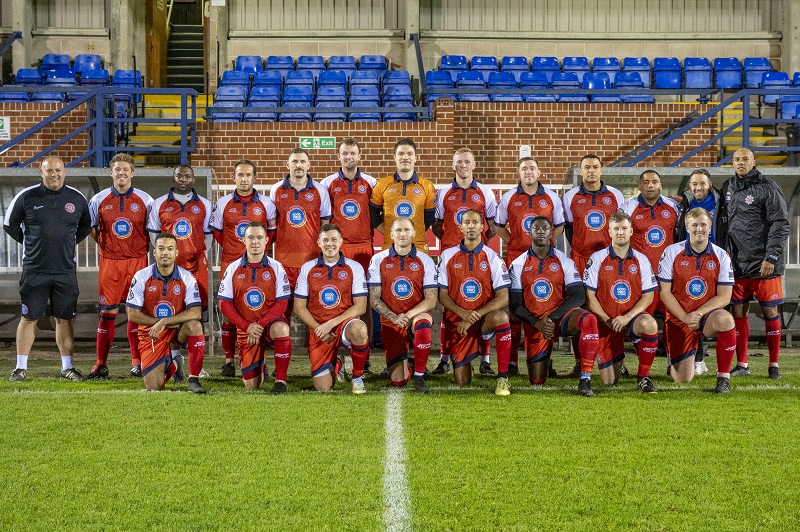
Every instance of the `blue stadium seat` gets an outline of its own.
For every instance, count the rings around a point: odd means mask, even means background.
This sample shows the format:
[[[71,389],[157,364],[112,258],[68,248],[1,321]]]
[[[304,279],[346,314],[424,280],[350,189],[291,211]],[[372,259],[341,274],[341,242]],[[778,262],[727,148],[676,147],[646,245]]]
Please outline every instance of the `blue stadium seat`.
[[[653,68],[654,78],[654,88],[659,89],[681,88],[682,78],[682,71],[680,62],[676,57],[654,58]]]
[[[607,72],[591,72],[585,74],[583,79],[582,86],[584,89],[599,90],[607,90],[611,88],[611,81]],[[622,103],[622,99],[617,95],[591,95],[589,100],[593,103]]]
[[[344,56],[338,55],[336,56],[331,56],[328,61],[328,70],[337,70],[345,72],[346,76],[349,78],[353,72],[357,69],[355,56]]]
[[[377,91],[379,84],[379,74],[377,70],[360,70],[352,73],[350,80],[350,86],[351,88],[358,85],[366,85],[375,87]]]
[[[28,68],[23,68],[18,70],[15,76],[15,84],[22,85],[43,85],[43,79],[38,69]]]
[[[592,62],[592,72],[606,72],[611,77],[615,73],[622,70],[619,60],[615,57],[595,57]]]
[[[780,110],[780,118],[788,120],[797,118],[798,105],[800,105],[800,96],[789,95],[787,96],[781,96],[778,101],[778,106]]]
[[[565,73],[558,73],[553,75],[551,86],[554,89],[577,89],[581,88],[581,85],[576,74],[573,72],[569,72]],[[558,103],[588,103],[589,99],[587,95],[583,94],[558,94]],[[586,80],[586,74],[583,79]]]
[[[321,71],[325,70],[326,66],[323,57],[318,55],[312,56],[299,56],[297,62],[296,70],[300,71],[303,70],[312,72],[314,76],[315,81]]]
[[[4,88],[9,89],[13,88],[15,89],[19,89],[18,91],[10,92],[0,92],[0,103],[25,103],[30,101],[30,94],[24,90],[24,86],[13,85],[9,84],[4,86]]]
[[[456,82],[458,73],[469,70],[466,56],[462,55],[445,55],[440,58],[439,71],[447,71],[450,75],[453,82]]]
[[[348,79],[346,72],[341,70],[326,70],[319,73],[317,82],[319,87],[329,85],[347,87]]]
[[[617,88],[644,88],[644,85],[638,72],[619,72],[615,74],[614,87]],[[648,94],[629,94],[627,95],[621,95],[622,101],[624,103],[645,103],[654,104],[655,100],[654,97]]]
[[[250,75],[244,71],[225,70],[219,84],[221,86],[237,86],[245,88],[245,90],[249,89],[250,83]]]
[[[517,89],[518,85],[513,73],[506,71],[504,72],[491,72],[489,77],[488,88],[501,90],[506,89]],[[514,94],[492,93],[491,96],[491,101],[510,102],[523,102],[522,94]]]
[[[280,101],[281,96],[281,92],[280,88],[273,85],[261,85],[257,86],[254,86],[250,91],[248,99],[248,103],[257,102],[270,102],[271,105],[277,106]]]
[[[109,84],[110,77],[108,71],[104,69],[98,70],[88,70],[83,73],[80,78],[80,85],[86,86],[87,85],[104,86]]]
[[[642,82],[645,88],[651,88],[651,76],[652,70],[648,58],[644,57],[625,57],[623,60],[622,72],[635,72],[639,73]]]
[[[772,65],[766,57],[745,57],[744,62],[743,71],[745,87],[748,88],[760,88],[764,72],[773,72]]]
[[[456,87],[461,88],[485,88],[486,84],[481,73],[472,71],[462,71],[457,73]],[[459,101],[490,101],[489,94],[459,94]]]
[[[322,85],[318,87],[316,94],[316,100],[318,104],[323,101],[328,102],[337,102],[342,106],[346,106],[347,96],[345,85]]]
[[[74,77],[62,77],[48,76],[45,80],[45,85],[47,86],[65,88],[71,88],[77,85]],[[63,94],[63,98],[69,101],[76,99],[80,93],[72,92],[74,93],[66,92]]]
[[[377,87],[370,85],[356,85],[350,87],[350,102],[361,101],[367,101],[371,102],[376,106],[380,106],[380,95]]]
[[[559,62],[557,58],[552,56],[535,56],[531,62],[531,71],[536,72],[542,72],[546,77],[549,83],[551,82],[553,75],[561,72]]]
[[[84,74],[88,71],[99,70],[103,69],[103,62],[101,56],[97,54],[80,54],[75,57],[73,70],[77,73]]]
[[[64,103],[64,94],[60,92],[31,92],[30,101],[38,103]]]
[[[792,86],[791,82],[787,73],[778,71],[779,72],[762,72],[762,78],[761,87],[765,89],[774,88],[791,88]],[[764,104],[772,106],[776,106],[780,97],[778,94],[765,94],[763,97]]]
[[[704,57],[686,57],[683,62],[684,78],[684,88],[689,88],[710,89],[712,86],[712,70],[711,65],[708,59]]]
[[[587,57],[581,56],[568,56],[563,58],[562,65],[562,72],[573,72],[577,74],[579,80],[582,84],[584,74],[590,71],[590,65]]]
[[[225,111],[216,109],[214,108],[239,107],[244,107],[243,102],[229,101],[226,100],[222,101],[215,101],[213,107],[209,109],[210,111],[210,117],[213,121],[222,122],[242,122],[242,113]]]
[[[217,88],[214,101],[216,102],[227,101],[232,101],[239,102],[240,106],[244,106],[247,99],[248,92],[244,87],[237,85],[230,85],[226,86],[221,86]]]
[[[298,85],[308,87],[313,92],[315,84],[314,74],[309,70],[297,70],[295,71],[289,71],[285,78],[285,87],[294,86]]]
[[[142,87],[142,79],[141,72],[137,70],[120,69],[115,71],[112,77],[111,85],[120,90],[113,96],[116,101],[130,102],[134,99],[141,102],[141,94],[136,95],[135,99],[130,93],[126,94],[125,89]]]
[[[499,64],[496,57],[492,56],[472,56],[470,63],[470,70],[482,72],[484,80],[488,82],[490,73],[499,71]]]
[[[550,87],[544,74],[540,72],[524,72],[520,74],[519,88],[534,89],[549,89]],[[541,102],[545,103],[558,101],[555,94],[523,94],[523,102]],[[573,74],[577,76],[577,72],[569,72]]]
[[[793,86],[797,87],[800,86],[800,72],[795,72],[793,76],[793,81],[792,79]]]
[[[742,66],[738,58],[732,57],[727,58],[718,58],[714,59],[713,65],[715,76],[715,87],[723,89],[735,89],[742,88]]]
[[[294,70],[294,59],[290,56],[271,56],[273,55],[267,57],[264,67],[265,70],[274,70],[279,71],[284,79],[285,79],[289,71]]]
[[[406,70],[392,70],[384,73],[382,80],[382,86],[391,85],[409,85],[410,87],[411,81],[410,73]]]
[[[381,55],[363,55],[359,58],[358,65],[358,70],[375,70],[378,74],[378,78],[380,79],[385,71],[388,70],[388,63],[386,57]]]
[[[314,113],[313,122],[345,122],[347,118],[346,113],[342,112],[318,112]],[[343,103],[332,101],[318,101],[316,104],[317,107],[345,107]]]
[[[236,57],[234,69],[236,71],[246,72],[251,78],[258,72],[262,72],[264,70],[262,57],[258,55],[241,55]]]
[[[313,98],[313,92],[311,88],[304,84],[288,85],[285,88],[281,105],[287,107],[307,108],[312,106]],[[306,111],[299,111],[297,112],[284,112],[279,115],[279,122],[310,122],[312,118],[311,113]]]
[[[451,88],[454,86],[454,82],[448,71],[427,71],[425,74],[425,80],[427,88]]]
[[[348,119],[351,122],[381,122],[381,113],[375,112],[351,112]],[[350,103],[350,107],[378,107],[378,105],[372,102],[366,101],[356,101]]]
[[[280,71],[276,70],[265,70],[256,72],[253,77],[253,87],[260,86],[275,86],[280,89],[283,85],[283,77]]]
[[[262,112],[248,111],[244,113],[244,122],[275,122],[277,119],[277,112]],[[247,103],[247,107],[274,107],[278,106],[278,102],[257,101]]]
[[[59,77],[74,77],[70,56],[66,54],[45,54],[40,61],[39,69],[40,73],[43,78],[48,76]]]
[[[383,122],[416,122],[416,114],[412,112],[385,112],[383,115]],[[384,103],[384,107],[404,107],[412,105],[406,102],[396,101],[392,101]]]
[[[511,71],[519,83],[521,73],[530,71],[530,65],[528,59],[523,56],[504,56],[501,60],[501,71]]]
[[[385,105],[390,102],[402,102],[413,106],[413,97],[410,85],[385,85],[382,89],[382,101]]]

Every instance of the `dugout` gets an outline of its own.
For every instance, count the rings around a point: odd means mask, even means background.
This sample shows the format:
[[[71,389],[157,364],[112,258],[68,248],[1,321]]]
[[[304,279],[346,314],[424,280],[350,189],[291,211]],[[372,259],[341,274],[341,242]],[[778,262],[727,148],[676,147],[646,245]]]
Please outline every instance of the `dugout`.
[[[4,232],[0,241],[0,340],[14,341],[19,314],[19,280],[22,269],[22,248]],[[93,339],[96,335],[98,312],[97,302],[98,296],[97,278],[98,266],[97,246],[90,236],[77,247],[79,288],[78,313],[75,323],[75,334],[77,339]],[[38,168],[0,168],[0,209],[5,213],[15,195],[24,188],[40,183],[41,179]],[[109,168],[67,168],[66,184],[81,191],[89,199],[98,192],[112,185]],[[154,199],[166,193],[170,189],[172,168],[135,168],[133,186],[150,194]],[[213,171],[209,168],[194,168],[197,192],[206,197],[211,198]],[[125,316],[117,318],[115,339],[127,342]],[[54,334],[50,331],[39,331],[38,338],[54,340]]]

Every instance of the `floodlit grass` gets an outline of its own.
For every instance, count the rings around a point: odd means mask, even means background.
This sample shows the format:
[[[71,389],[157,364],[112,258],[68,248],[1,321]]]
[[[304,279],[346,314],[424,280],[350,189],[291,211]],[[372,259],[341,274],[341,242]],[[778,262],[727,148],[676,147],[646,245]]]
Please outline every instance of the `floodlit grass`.
[[[504,399],[493,395],[495,378],[476,376],[471,386],[457,390],[450,375],[428,378],[433,391],[424,397],[405,390],[402,403],[411,521],[415,530],[792,530],[800,512],[800,445],[798,441],[800,360],[795,351],[781,359],[783,381],[767,380],[765,357],[752,357],[753,377],[732,379],[733,392],[723,397],[712,393],[715,377],[706,375],[687,385],[675,385],[664,375],[665,359],[657,359],[652,372],[659,394],[643,395],[630,377],[614,388],[604,387],[594,378],[595,398],[577,397],[574,380],[556,379],[537,389],[529,385],[526,377],[512,378],[513,396]],[[120,357],[112,358],[110,381],[74,383],[59,379],[57,356],[30,361],[29,380],[21,384],[6,382],[15,362],[6,350],[0,358],[0,409],[4,414],[0,460],[0,530],[383,530],[384,423],[388,386],[378,374],[367,377],[368,395],[352,397],[347,382],[328,394],[312,393],[306,356],[293,357],[288,395],[245,392],[240,379],[217,379],[221,358],[208,359],[207,397],[185,393],[185,385],[163,393],[146,393],[140,380],[127,377],[127,363]],[[556,356],[556,369],[563,374],[572,367],[571,357]],[[93,358],[84,356],[75,365],[87,374]],[[379,372],[382,358],[373,354],[373,368]]]

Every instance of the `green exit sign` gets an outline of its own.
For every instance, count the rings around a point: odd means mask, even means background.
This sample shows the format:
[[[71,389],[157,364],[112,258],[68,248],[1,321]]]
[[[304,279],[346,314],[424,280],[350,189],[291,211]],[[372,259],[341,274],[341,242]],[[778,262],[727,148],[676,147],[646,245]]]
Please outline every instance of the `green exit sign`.
[[[306,149],[336,149],[336,141],[335,137],[299,137],[299,143],[300,147]]]

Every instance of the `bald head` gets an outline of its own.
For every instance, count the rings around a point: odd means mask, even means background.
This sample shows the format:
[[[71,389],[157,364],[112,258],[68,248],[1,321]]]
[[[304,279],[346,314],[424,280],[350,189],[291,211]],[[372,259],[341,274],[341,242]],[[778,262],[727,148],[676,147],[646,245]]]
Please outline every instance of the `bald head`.
[[[752,151],[746,148],[740,148],[733,154],[733,163],[735,174],[741,178],[750,172],[754,168],[756,163],[754,155]]]

